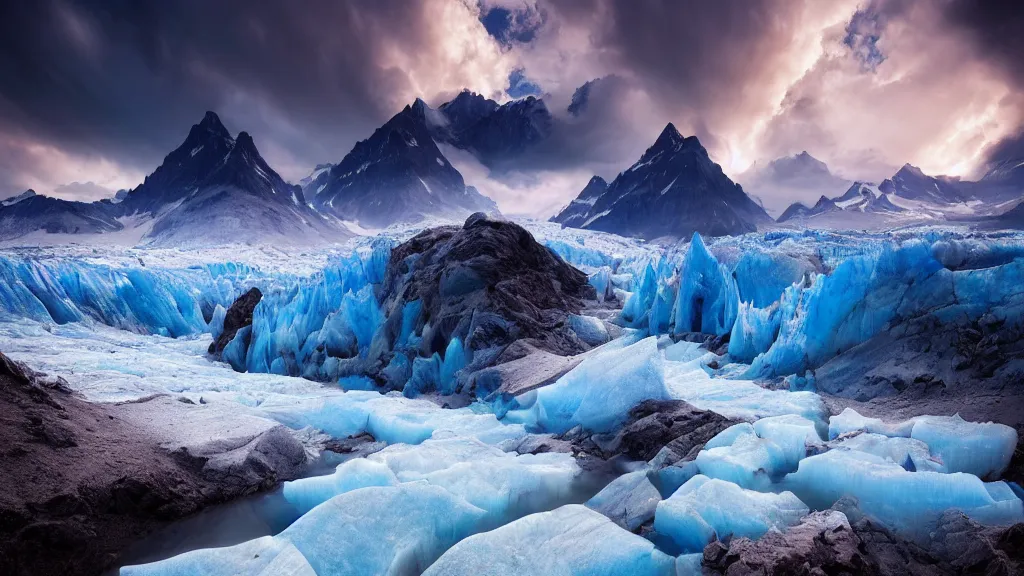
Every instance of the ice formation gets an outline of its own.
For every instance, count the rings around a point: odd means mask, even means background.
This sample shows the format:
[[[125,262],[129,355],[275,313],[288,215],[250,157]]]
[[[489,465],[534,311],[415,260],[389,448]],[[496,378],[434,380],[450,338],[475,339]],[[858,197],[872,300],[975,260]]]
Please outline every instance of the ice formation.
[[[467,574],[507,575],[542,574],[553,576],[610,576],[626,574],[671,576],[675,574],[675,559],[656,549],[652,543],[615,525],[606,517],[579,505],[567,505],[548,512],[530,515],[492,531],[469,537],[452,548],[425,572],[423,576],[453,576]]]
[[[520,407],[508,413],[504,419],[513,422],[519,422],[551,432],[562,433],[578,425],[590,431],[605,432],[611,431],[627,417],[630,408],[646,399],[665,399],[669,397],[666,388],[661,356],[654,336],[623,348],[612,350],[587,359],[553,384],[525,394],[516,399]]]
[[[370,574],[412,574],[422,572],[456,542],[479,530],[485,512],[443,489],[424,482],[415,482],[396,486],[372,487],[346,492],[327,501],[304,515],[277,536],[261,538],[231,547],[195,550],[157,563],[121,568],[121,576],[182,576],[200,574],[211,576],[245,574],[281,574],[266,571],[274,560],[294,546],[315,574],[363,576]],[[301,564],[294,556],[289,564]]]
[[[923,416],[896,423],[885,423],[878,419],[863,417],[851,408],[846,408],[841,414],[831,417],[829,425],[829,437],[835,438],[845,433],[859,430],[896,438],[911,438],[919,441],[927,447],[933,459],[941,465],[941,470],[948,472],[966,472],[982,478],[999,478],[1008,467],[1016,446],[1018,438],[1016,430],[1003,424],[966,422],[957,415],[949,417]]]
[[[309,509],[332,497],[361,487],[423,482],[443,488],[486,512],[488,520],[496,527],[520,515],[552,507],[569,499],[571,483],[581,472],[572,455],[562,453],[530,454],[520,455],[509,453],[471,438],[447,437],[442,439],[430,439],[418,445],[396,444],[364,459],[355,459],[340,465],[334,475],[303,479],[286,483],[284,491],[286,499],[302,509]]]
[[[658,504],[654,524],[656,531],[669,537],[685,552],[697,552],[703,550],[705,545],[716,539],[724,539],[730,536],[756,539],[772,528],[782,530],[796,523],[809,512],[808,507],[789,491],[778,494],[762,493],[744,489],[730,482],[697,475],[692,478],[667,499]]]
[[[925,538],[943,512],[955,507],[984,524],[1009,524],[1024,521],[1024,502],[1016,498],[1009,498],[1005,492],[998,492],[995,499],[985,483],[976,476],[964,473],[944,473],[925,471],[910,472],[901,465],[876,455],[858,451],[837,449],[801,460],[798,471],[786,477],[783,485],[816,510],[830,507],[843,497],[852,497],[860,510],[895,530],[913,538]]]
[[[552,384],[514,398],[507,414],[483,400],[454,410],[415,396],[427,393],[450,394],[475,360],[462,339],[454,338],[423,354],[422,302],[407,302],[387,320],[376,297],[394,240],[383,236],[326,258],[314,274],[273,273],[243,264],[138,267],[80,255],[63,258],[0,254],[0,349],[47,372],[60,374],[92,400],[121,401],[160,393],[216,404],[338,438],[366,433],[389,446],[373,455],[346,461],[332,474],[287,483],[282,492],[303,515],[284,532],[225,548],[193,551],[150,565],[124,568],[122,574],[345,574],[404,573],[699,574],[701,548],[714,538],[760,535],[792,525],[808,512],[849,497],[862,512],[903,534],[923,538],[943,511],[956,507],[987,526],[1024,521],[1019,491],[998,479],[1009,463],[1018,437],[1011,427],[927,415],[898,423],[863,417],[850,409],[831,417],[814,389],[814,368],[906,319],[928,314],[942,321],[976,320],[983,314],[1016,322],[1024,309],[1024,258],[1019,239],[965,239],[943,232],[860,235],[780,231],[707,241],[699,237],[668,249],[610,236],[538,225],[534,230],[548,247],[585,271],[601,299],[619,299],[624,336],[588,353],[583,362]],[[663,467],[656,460],[584,495],[576,491],[584,473],[570,453],[517,454],[516,447],[541,444],[566,431],[612,432],[624,422],[631,408],[646,399],[679,399],[739,421],[706,444],[694,461]],[[227,306],[252,285],[265,292],[251,326],[240,330],[216,363],[204,356],[211,337],[222,332]],[[594,346],[610,339],[606,323],[584,312],[567,320],[577,336]],[[379,394],[363,368],[383,350],[409,352],[390,356],[381,376],[406,394]],[[633,532],[653,518],[655,531],[688,555],[670,556]],[[679,337],[695,331],[716,336],[714,352]],[[763,388],[754,378],[788,376],[789,390]],[[716,345],[729,336],[728,353]]]

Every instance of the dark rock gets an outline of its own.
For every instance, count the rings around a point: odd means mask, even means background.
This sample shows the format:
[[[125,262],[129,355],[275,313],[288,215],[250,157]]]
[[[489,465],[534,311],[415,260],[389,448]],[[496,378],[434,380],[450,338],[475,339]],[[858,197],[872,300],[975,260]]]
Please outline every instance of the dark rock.
[[[665,460],[659,464],[666,465],[674,464],[682,460],[693,459],[705,443],[734,422],[713,412],[700,410],[681,400],[645,400],[630,410],[628,421],[617,433],[611,445],[617,447],[616,451],[636,460],[650,461],[663,449],[667,449]]]
[[[836,575],[911,575],[954,574],[950,566],[936,559],[919,547],[896,537],[884,529],[866,522],[852,527],[844,514],[831,510],[811,513],[799,524],[783,532],[769,532],[756,541],[745,538],[734,539],[726,545],[714,541],[704,549],[704,574],[726,574],[730,576],[757,575],[801,575],[805,576]]]
[[[231,341],[239,330],[247,326],[251,326],[253,311],[262,298],[262,292],[257,288],[253,287],[247,292],[236,299],[228,309],[225,316],[223,331],[209,347],[208,353],[219,357],[225,348]]]
[[[568,315],[581,312],[585,299],[596,298],[585,274],[569,265],[533,238],[525,229],[513,223],[492,219],[478,213],[471,216],[462,227],[442,227],[426,230],[393,249],[380,292],[382,308],[387,316],[388,349],[392,348],[398,333],[402,311],[406,303],[418,300],[423,304],[413,332],[423,337],[420,355],[443,354],[449,341],[458,336],[475,358],[490,358],[492,364],[514,342],[521,341],[527,351],[537,349],[562,356],[573,355],[589,349],[568,326]]]
[[[194,513],[200,508],[248,493],[292,477],[299,464],[307,461],[300,441],[275,423],[265,423],[274,428],[236,449],[233,438],[216,438],[194,461],[203,461],[196,469],[175,458],[160,442],[152,425],[156,415],[175,411],[160,424],[174,430],[193,426],[199,406],[184,404],[165,396],[117,405],[91,403],[72,393],[61,379],[46,378],[0,354],[0,445],[5,449],[0,461],[0,574],[14,576],[62,575],[70,576],[99,574],[118,560],[118,556],[129,544],[168,521]],[[199,430],[189,436],[204,438]],[[147,407],[149,412],[131,415]]]

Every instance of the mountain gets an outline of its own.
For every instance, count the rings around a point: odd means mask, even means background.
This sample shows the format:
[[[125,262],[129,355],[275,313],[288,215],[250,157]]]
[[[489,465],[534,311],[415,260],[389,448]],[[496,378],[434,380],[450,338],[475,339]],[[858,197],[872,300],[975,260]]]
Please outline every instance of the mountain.
[[[783,222],[794,219],[801,218],[805,218],[836,211],[841,210],[836,204],[836,202],[822,195],[817,202],[812,207],[808,207],[802,203],[795,203],[788,207],[778,219],[777,222]]]
[[[202,120],[192,127],[184,142],[167,156],[161,164],[141,185],[130,191],[119,191],[114,197],[91,203],[75,202],[26,194],[0,208],[0,218],[4,222],[3,237],[15,237],[37,230],[53,233],[91,234],[122,230],[127,225],[135,226],[145,244],[173,246],[264,242],[281,243],[345,238],[350,234],[333,220],[316,212],[303,201],[300,188],[286,183],[262,158],[251,137],[244,131],[233,139],[214,112],[207,112]]]
[[[285,182],[263,159],[250,135],[243,131],[234,139],[214,112],[207,112],[201,122],[193,126],[184,142],[167,156],[159,167],[117,205],[125,215],[141,215],[153,218],[154,223],[143,239],[150,244],[179,246],[188,245],[270,242],[275,243],[305,243],[318,239],[335,239],[348,235],[331,220],[317,213],[304,202],[300,187]]]
[[[707,152],[695,136],[683,137],[670,122],[654,143],[631,168],[619,174],[601,195],[596,197],[584,216],[574,215],[571,226],[651,239],[661,237],[686,237],[697,231],[706,236],[733,235],[756,231],[758,225],[773,222],[766,212],[724,174],[720,166],[712,161]],[[581,193],[577,206],[591,201]],[[560,215],[554,218],[568,220],[569,216]]]
[[[298,185],[302,188],[304,193],[307,187],[322,174],[330,170],[335,165],[328,163],[324,163],[320,164],[317,164],[311,173],[301,179]]]
[[[891,194],[902,198],[941,204],[951,204],[965,202],[970,198],[970,194],[965,191],[961,181],[957,178],[927,176],[921,169],[906,163],[895,175],[879,184],[879,189],[882,193]]]
[[[202,120],[191,128],[184,142],[167,156],[156,170],[145,178],[144,182],[127,194],[120,204],[126,215],[137,214],[155,215],[173,203],[181,201],[200,188],[204,180],[224,162],[234,146],[234,140],[215,113],[207,112]]]
[[[435,140],[469,152],[482,163],[492,168],[506,167],[519,156],[550,135],[555,121],[543,100],[532,96],[500,104],[465,89],[452,100],[433,110],[425,107],[430,131]]]
[[[590,210],[598,198],[604,194],[608,188],[608,183],[602,178],[598,176],[593,176],[586,186],[576,199],[575,199],[557,215],[551,219],[551,221],[570,227],[578,226],[585,221]]]
[[[242,131],[230,144],[228,153],[214,169],[197,183],[193,191],[163,214],[146,236],[152,243],[178,245],[204,243],[251,243],[271,240],[275,242],[308,242],[317,238],[326,239],[339,238],[345,235],[331,220],[317,213],[304,202],[301,189],[284,181],[263,159],[249,134]]]
[[[18,195],[10,197],[1,201],[0,202],[0,206],[10,206],[19,202],[23,200],[37,196],[36,191],[29,189],[24,192]]]
[[[833,174],[825,163],[812,156],[806,150],[797,154],[776,159],[763,166],[755,166],[737,178],[745,190],[770,203],[768,208],[776,210],[790,203],[801,203],[806,207],[806,203],[822,196],[831,196],[850,186],[850,182]]]
[[[359,142],[340,162],[318,176],[306,186],[304,193],[319,211],[347,221],[358,221],[362,226],[383,227],[401,221],[417,221],[426,216],[461,218],[476,211],[493,212],[498,209],[493,201],[466,185],[461,174],[448,161],[435,144],[428,120],[436,113],[418,98],[412,106],[407,106],[377,130],[367,139]]]
[[[985,166],[985,172],[980,181],[991,184],[1006,184],[1013,185],[1020,191],[1024,186],[1024,132],[1008,138],[999,143],[987,159]]]
[[[102,204],[70,201],[39,195],[30,190],[14,198],[6,200],[0,206],[0,240],[13,239],[39,230],[54,234],[78,234],[112,232],[122,230],[123,226],[109,208]]]

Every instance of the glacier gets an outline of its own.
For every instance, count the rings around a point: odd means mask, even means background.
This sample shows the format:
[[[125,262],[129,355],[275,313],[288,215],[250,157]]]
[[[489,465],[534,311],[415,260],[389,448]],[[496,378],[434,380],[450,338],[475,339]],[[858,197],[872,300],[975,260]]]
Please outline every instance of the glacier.
[[[270,418],[298,432],[342,438],[367,433],[386,448],[342,463],[328,474],[285,483],[281,492],[300,518],[280,533],[224,548],[197,550],[146,565],[122,567],[121,574],[414,574],[454,574],[476,565],[489,573],[699,573],[700,551],[711,540],[758,536],[794,525],[810,512],[853,501],[860,512],[905,536],[924,542],[944,511],[957,508],[987,527],[1024,521],[1019,489],[1001,480],[1018,442],[1016,430],[1000,424],[966,421],[958,416],[921,416],[900,420],[862,416],[850,407],[836,415],[815,387],[815,371],[835,357],[910,319],[928,315],[942,322],[974,321],[986,314],[1011,323],[1021,321],[1023,306],[1024,242],[1015,237],[969,237],[946,231],[849,234],[780,231],[662,246],[538,224],[531,229],[546,246],[586,272],[604,308],[568,317],[574,332],[594,348],[552,383],[511,398],[461,396],[458,384],[482,360],[455,337],[424,353],[423,303],[410,301],[388,314],[377,299],[395,237],[368,238],[326,257],[316,271],[275,271],[243,263],[111,262],[85,255],[62,257],[0,252],[0,350],[66,380],[93,401],[122,402],[160,393]],[[645,400],[681,400],[736,421],[684,463],[637,462],[588,488],[584,458],[566,447],[567,438],[590,435],[601,442],[625,424],[631,409]],[[254,285],[265,292],[250,326],[238,332],[218,363],[205,354],[234,299]],[[365,377],[370,362],[380,362],[384,383]],[[558,449],[530,454],[524,445]]]

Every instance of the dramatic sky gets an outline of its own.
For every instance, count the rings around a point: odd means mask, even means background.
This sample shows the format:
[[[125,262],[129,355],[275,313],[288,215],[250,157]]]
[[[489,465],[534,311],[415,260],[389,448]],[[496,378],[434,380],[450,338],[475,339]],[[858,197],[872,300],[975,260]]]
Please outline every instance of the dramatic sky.
[[[0,5],[0,197],[32,188],[41,193],[90,200],[139,183],[210,109],[217,111],[231,131],[249,130],[266,159],[286,178],[297,181],[320,162],[336,162],[391,115],[418,96],[436,106],[465,87],[499,100],[540,93],[555,114],[563,114],[574,90],[589,79],[611,76],[610,87],[584,121],[547,150],[499,180],[468,158],[452,158],[471,184],[494,196],[507,212],[547,214],[576,194],[594,172],[609,178],[630,165],[668,121],[698,136],[727,173],[736,176],[754,164],[806,150],[846,178],[881,180],[907,161],[929,172],[971,176],[997,145],[1008,146],[1024,124],[1024,3],[959,0],[312,0],[177,0],[168,2],[45,0],[17,0]]]

